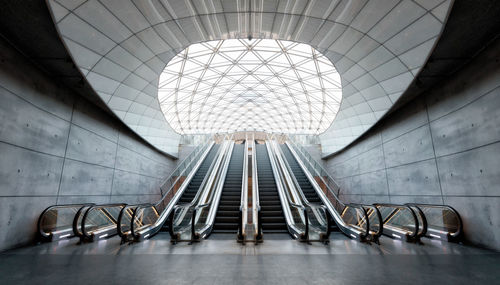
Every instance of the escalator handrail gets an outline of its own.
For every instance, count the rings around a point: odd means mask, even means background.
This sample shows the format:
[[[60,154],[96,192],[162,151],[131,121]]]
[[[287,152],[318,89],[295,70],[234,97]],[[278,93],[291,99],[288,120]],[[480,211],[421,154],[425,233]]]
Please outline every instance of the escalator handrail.
[[[155,208],[160,204],[171,191],[172,187],[176,185],[175,184],[174,182],[173,185],[164,193],[163,193],[162,197],[159,201],[155,203],[151,203]],[[211,142],[209,142],[207,148],[206,155],[204,155],[202,161],[208,156],[214,144],[213,141]],[[201,165],[201,162],[198,167],[195,167],[195,169],[192,169],[197,171]],[[180,179],[181,175],[180,175],[176,178],[176,182],[177,181]],[[186,179],[187,180],[183,182],[183,184],[188,180]],[[184,184],[187,186],[189,183]],[[175,172],[174,170],[173,174]],[[178,192],[180,192],[179,190]],[[182,189],[182,186],[181,187]]]
[[[93,204],[86,207],[81,207],[77,212],[73,220],[73,224],[72,226],[75,236],[82,238],[84,237],[84,233],[80,233],[81,227],[81,225],[79,228],[78,221],[80,216],[82,216],[82,222],[83,220],[83,216],[88,208],[93,206]]]
[[[196,195],[193,199],[191,203],[180,205],[176,205],[176,208],[187,208],[186,215],[191,210],[193,210],[191,214],[191,228],[194,229],[195,224],[192,223],[196,221],[197,210],[207,207],[211,205],[216,191],[214,190],[210,191],[215,186],[217,189],[217,184],[220,182],[217,176],[220,169],[228,158],[227,157],[228,152],[232,152],[233,148],[232,149],[233,144],[229,143],[229,140],[226,140],[227,143],[221,147],[219,149],[211,164],[207,173]],[[209,191],[208,196],[203,204],[199,204],[201,200],[201,195],[207,191]],[[210,224],[201,231],[204,233],[209,232],[213,226],[213,222],[210,226]],[[193,229],[191,233],[193,239],[194,239],[202,235],[196,232]],[[178,236],[176,235],[179,234],[174,232],[174,236]],[[231,153],[229,153],[229,161],[230,159]]]
[[[337,182],[322,165],[315,160],[303,147],[294,141],[292,140],[287,140],[286,143],[288,143],[292,144],[298,148],[305,156],[309,156],[309,159],[315,162],[315,164],[325,173],[328,178],[334,182],[338,189],[339,188],[340,189],[339,183],[337,183]],[[317,175],[323,178],[321,174],[319,174]]]
[[[222,154],[223,158],[221,159],[219,164],[215,166],[217,168],[212,172],[213,180],[211,184],[213,186],[204,191],[209,191],[209,197],[205,199],[206,203],[196,206],[192,214],[193,216],[192,221],[196,221],[196,212],[200,209],[205,208],[211,206],[210,211],[205,222],[205,226],[201,228],[199,232],[192,231],[192,238],[204,237],[210,234],[213,228],[214,224],[215,216],[218,205],[222,193],[222,189],[225,183],[225,180],[230,161],[231,161],[234,149],[234,143],[232,140],[232,136],[230,136],[229,143],[230,144],[226,147],[226,151]],[[216,201],[216,205],[213,204],[215,200],[216,194],[218,194],[218,198]],[[195,225],[192,225],[193,229]]]
[[[424,213],[419,207],[414,204],[408,203],[404,204],[414,208],[414,211],[417,216],[417,221],[419,216],[420,217],[422,221],[421,224],[419,221],[419,232],[417,235],[418,238],[424,237],[426,235],[428,227],[427,219]]]
[[[89,213],[93,210],[98,209],[103,209],[103,211],[107,213],[106,216],[116,224],[117,230],[118,232],[118,216],[116,220],[115,220],[110,213],[105,210],[105,208],[119,207],[123,207],[123,208],[127,206],[127,204],[123,203],[112,203],[108,204],[104,204],[94,205],[88,208],[85,212],[82,219],[81,227],[81,231],[83,235],[83,237],[88,239],[92,239],[94,234],[88,234],[86,230],[85,224],[86,224]]]
[[[169,203],[177,201],[176,197],[178,197],[182,194],[194,175],[195,174],[191,175],[192,173],[196,173],[199,168],[210,152],[210,151],[214,145],[214,140],[209,140],[204,144],[197,147],[176,167],[165,181],[172,177],[176,172],[186,161],[190,160],[189,165],[194,162],[194,166],[190,173],[186,177],[179,189]],[[163,193],[161,198],[157,202],[153,203],[141,203],[133,205],[127,205],[130,207],[135,207],[130,221],[131,233],[132,235],[132,230],[134,227],[134,221],[135,213],[138,209],[150,207],[154,207],[156,211],[158,211],[157,207],[165,200],[176,184],[179,179],[183,176],[184,172],[189,166],[187,166],[178,176],[175,181],[167,191]],[[194,160],[194,156],[199,155],[197,154],[201,154],[200,160]],[[121,218],[125,217],[122,215],[119,220],[117,224],[121,224],[122,222]],[[161,188],[164,186],[160,186],[160,191],[162,192]],[[169,209],[167,205],[165,209]]]
[[[276,150],[279,154],[284,165],[286,169],[289,173],[289,175],[299,195],[299,197],[304,208],[304,218],[308,219],[309,215],[307,213],[308,208],[315,216],[318,221],[323,221],[325,228],[325,233],[323,233],[323,236],[328,236],[328,218],[325,216],[327,215],[326,208],[327,207],[322,204],[309,202],[306,196],[305,196],[301,187],[297,180],[289,163],[281,148],[281,147],[276,146]],[[310,221],[306,220],[306,235],[309,240],[309,227]],[[319,209],[325,214],[324,220],[317,212],[312,209]]]
[[[284,165],[286,169],[290,174],[290,177],[296,189],[300,189],[300,191],[297,191],[299,195],[301,201],[304,205],[307,209],[307,207],[311,208],[311,203],[308,201],[303,192],[289,164],[280,147],[277,147],[276,150],[278,152],[282,159]]]
[[[277,150],[280,154],[287,170],[290,174],[290,176],[296,188],[296,189],[300,189],[300,191],[297,191],[301,200],[301,201],[305,207],[306,208],[325,208],[324,204],[310,202],[304,194],[299,183],[298,183],[292,169],[287,160],[286,157],[282,151],[281,148],[277,148]]]
[[[203,191],[200,191],[200,189],[204,189],[208,180],[209,180],[212,174],[214,166],[217,162],[218,161],[217,159],[223,150],[223,147],[221,147],[217,150],[217,154],[215,155],[213,160],[208,168],[209,170],[205,176],[195,196],[192,200],[192,201],[188,203],[178,204],[174,207],[177,209],[178,208],[193,208],[197,205],[199,201],[198,201]]]
[[[127,205],[122,208],[118,217],[117,230],[120,237],[124,238],[127,236],[122,230],[122,220],[126,210],[130,208],[130,209],[133,208],[132,210],[132,214],[130,218],[130,219],[132,223],[132,216],[134,211],[137,206],[153,206],[153,204],[149,203],[144,203],[146,204],[141,204]],[[131,230],[132,229],[128,230],[131,231]]]
[[[364,209],[368,208],[372,209],[377,216],[377,218],[379,221],[379,228],[377,232],[373,233],[373,236],[376,238],[380,237],[383,233],[383,223],[381,214],[378,208],[373,205],[364,204],[360,204]],[[369,217],[368,218],[369,220]]]
[[[460,237],[463,233],[463,223],[460,214],[452,207],[448,205],[433,204],[419,203],[408,203],[407,205],[415,206],[416,207],[421,210],[422,207],[433,208],[445,208],[449,210],[455,214],[457,218],[458,224],[458,230],[455,234],[454,232],[453,234],[449,233],[450,236],[455,238]],[[425,213],[424,216],[425,218]]]
[[[48,234],[48,235],[43,232],[41,228],[42,227],[41,223],[45,214],[46,214],[51,210],[57,208],[78,208],[78,210],[77,211],[84,207],[86,207],[94,205],[94,203],[84,203],[80,204],[70,204],[52,205],[48,207],[40,214],[37,224],[37,231],[40,236],[45,239],[47,239],[51,238],[52,234],[52,233]],[[74,224],[74,220],[73,218],[73,222]],[[76,233],[73,234],[76,235]]]
[[[418,219],[415,212],[414,211],[410,206],[406,205],[397,204],[389,203],[376,203],[372,204],[376,207],[379,206],[393,208],[402,208],[407,209],[410,213],[414,221],[415,227],[415,232],[411,234],[407,233],[408,237],[413,238],[417,237],[419,232],[419,224]],[[382,221],[384,226],[385,226],[386,222],[392,217],[392,214]],[[406,231],[408,230],[403,230]]]
[[[244,215],[246,215],[248,211],[247,209],[248,205],[248,148],[249,146],[248,141],[248,137],[246,137],[244,148],[242,179],[240,203],[239,211],[238,224],[238,240],[245,240],[245,228]]]
[[[287,159],[284,159],[276,141],[272,141],[269,143],[273,144],[273,153],[278,163],[278,165],[282,165],[286,168],[283,170],[283,174],[287,173],[289,178],[291,181],[296,190],[301,188],[300,187],[297,182],[293,173],[286,160]],[[300,191],[293,191],[298,194],[298,199],[295,199],[295,196],[293,200],[288,191],[286,192],[289,204],[294,205],[294,206],[303,209],[307,208],[301,203],[305,200],[307,201],[303,195],[304,194]],[[294,201],[298,200],[298,204],[297,202],[291,202]],[[288,179],[285,180],[288,181]]]
[[[367,231],[367,235],[370,231],[370,223],[368,215],[365,207],[364,206],[364,205],[356,203],[350,203],[345,205],[348,207],[354,208],[358,208],[362,209],[362,211],[364,215],[364,220],[366,224]]]
[[[258,241],[262,240],[262,228],[261,215],[260,198],[259,194],[258,175],[258,170],[256,152],[256,146],[255,139],[253,136],[252,141],[252,200],[252,209],[253,207],[252,222],[256,224],[255,231],[256,231],[255,236],[255,240]]]
[[[322,174],[320,173],[313,167],[314,171],[315,171],[317,176],[322,180],[325,186],[334,197],[339,204],[343,206],[346,206],[344,202],[340,199],[333,189],[331,189],[331,188],[325,180]],[[305,150],[303,150],[296,144],[292,142],[288,141],[286,143],[289,148],[292,152],[292,156],[293,155],[292,146],[296,147],[300,152],[302,155],[307,157],[308,154],[305,153]],[[328,177],[330,179],[334,182],[336,186],[340,189],[337,182],[326,172],[322,166],[315,161],[315,162],[325,173]],[[308,163],[311,164],[311,162],[307,160]],[[310,159],[313,160],[312,156]]]
[[[277,164],[278,164],[276,155],[271,144],[271,141],[267,140],[266,145],[267,151],[271,165],[279,195],[279,196],[284,198],[283,200],[286,204],[294,208],[298,209],[305,219],[307,216],[306,208],[302,205],[295,203],[290,195],[283,184],[285,179],[283,176],[284,175]],[[308,233],[300,231],[295,225],[296,223],[291,213],[287,208],[286,205],[282,205],[284,211],[285,217],[289,231],[293,236],[304,239],[308,237]],[[304,226],[309,222],[304,219]],[[281,194],[279,194],[283,192],[285,197]]]
[[[160,191],[162,191],[162,188],[173,175],[177,170],[179,170],[188,159],[193,159],[192,157],[196,155],[202,149],[209,146],[212,141],[214,140],[210,140],[210,136],[206,136],[206,140],[202,143],[195,147],[186,157],[183,161],[178,164],[167,178],[163,180],[163,181],[160,185]],[[180,175],[179,176],[176,180],[176,181],[179,179]],[[165,193],[167,193],[171,190],[169,189],[170,190]],[[175,185],[175,181],[173,184]],[[162,195],[163,197],[163,192]]]
[[[331,213],[335,222],[344,234],[350,237],[354,237],[352,233],[354,230],[354,234],[358,235],[360,239],[364,239],[369,236],[369,232],[370,232],[368,227],[364,230],[354,229],[344,221],[341,214],[332,206],[332,212]],[[324,194],[320,188],[317,182],[310,178],[309,176],[312,175],[303,164],[304,162],[299,160],[297,152],[293,148],[292,146],[298,147],[297,148],[304,157],[305,155],[299,147],[287,141],[286,144],[294,157],[298,161],[299,165],[306,175],[306,176],[324,203],[327,201],[331,203],[328,198],[323,198]],[[340,200],[337,195],[324,180],[320,173],[317,173],[317,170],[313,167],[314,170],[328,190],[334,197],[337,203],[342,206],[346,210],[347,205]],[[351,204],[350,208],[356,208],[360,211],[365,214],[365,219],[368,219],[365,209],[361,206]],[[310,164],[311,163],[309,160],[305,160]]]
[[[160,217],[168,218],[168,212],[164,216],[161,212],[157,221],[152,225],[147,226],[143,228],[138,229],[140,232],[137,231],[134,226],[134,221],[140,209],[145,209],[150,207],[148,206],[137,206],[132,217],[131,224],[131,232],[132,236],[136,239],[140,239],[141,235],[140,231],[141,232],[149,231],[155,229],[154,231],[144,235],[152,236],[158,232],[160,226],[166,221],[157,222],[162,219]],[[210,173],[211,172],[207,172],[200,186],[196,195],[191,202],[186,207],[193,206],[194,201],[198,199],[201,192],[200,189],[203,189]],[[196,173],[204,160],[207,158],[214,144],[213,140],[203,156],[203,158],[193,170],[195,174]],[[179,190],[176,194],[178,197],[182,194],[189,184],[194,174],[192,174],[190,179],[186,179],[181,186]],[[219,147],[213,161],[211,163],[209,170],[212,167],[221,151],[222,147]],[[171,190],[168,190],[164,195],[160,202],[150,205],[157,210],[156,207]],[[176,201],[173,198],[172,201]],[[176,207],[180,205],[176,205]]]

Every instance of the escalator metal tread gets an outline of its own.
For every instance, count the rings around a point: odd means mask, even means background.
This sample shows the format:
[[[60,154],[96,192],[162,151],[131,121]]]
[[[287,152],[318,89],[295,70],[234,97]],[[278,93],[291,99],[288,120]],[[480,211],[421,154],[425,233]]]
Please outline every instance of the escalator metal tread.
[[[245,144],[235,144],[229,165],[221,195],[212,233],[237,233],[238,229],[239,207],[240,207],[243,169],[244,150]]]

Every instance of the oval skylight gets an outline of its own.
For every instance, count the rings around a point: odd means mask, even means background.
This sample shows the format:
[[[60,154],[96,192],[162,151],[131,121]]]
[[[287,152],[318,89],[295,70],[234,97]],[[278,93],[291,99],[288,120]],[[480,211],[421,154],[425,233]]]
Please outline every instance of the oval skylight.
[[[330,126],[338,111],[342,95],[340,76],[330,61],[320,53],[309,45],[286,41],[265,39],[253,40],[230,39],[193,44],[176,55],[168,64],[160,76],[158,94],[161,107],[166,119],[174,130],[182,134],[219,133],[252,130],[283,133],[320,134]]]

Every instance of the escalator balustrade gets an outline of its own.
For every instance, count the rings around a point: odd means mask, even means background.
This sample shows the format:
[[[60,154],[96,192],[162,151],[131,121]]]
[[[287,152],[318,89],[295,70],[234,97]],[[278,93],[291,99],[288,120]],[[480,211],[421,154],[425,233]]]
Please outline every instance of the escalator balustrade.
[[[216,155],[220,146],[221,145],[216,144],[212,148],[207,156],[198,169],[196,173],[193,177],[186,189],[180,198],[177,204],[189,204],[195,197],[206,175],[209,170],[210,166]],[[166,221],[162,228],[162,231],[169,231],[169,223]]]

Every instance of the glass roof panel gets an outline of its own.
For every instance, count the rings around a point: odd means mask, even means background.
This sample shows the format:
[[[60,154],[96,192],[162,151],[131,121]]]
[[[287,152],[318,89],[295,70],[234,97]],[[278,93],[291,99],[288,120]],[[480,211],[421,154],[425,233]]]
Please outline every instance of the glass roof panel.
[[[161,74],[158,94],[161,107],[166,119],[174,130],[182,134],[217,133],[250,130],[287,133],[316,134],[324,132],[331,124],[339,108],[342,94],[340,76],[328,59],[309,45],[286,41],[266,39],[248,41],[239,39],[231,39],[194,44],[182,51],[173,58]]]

